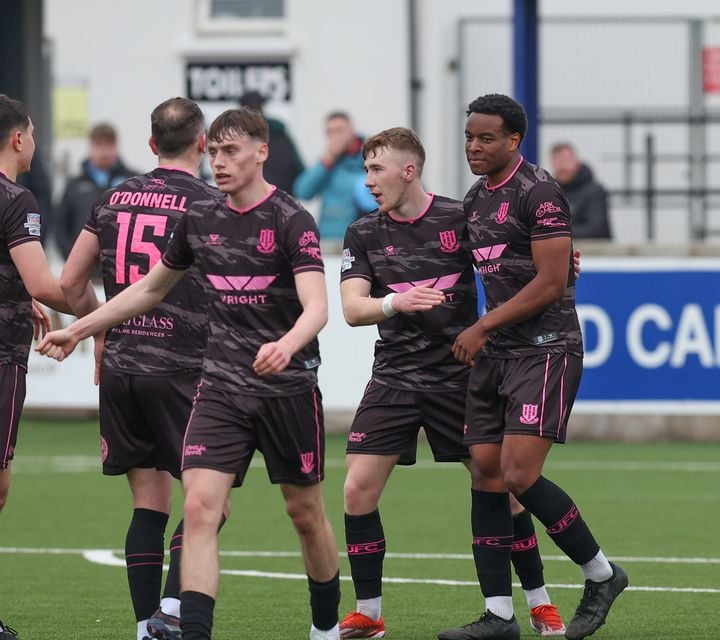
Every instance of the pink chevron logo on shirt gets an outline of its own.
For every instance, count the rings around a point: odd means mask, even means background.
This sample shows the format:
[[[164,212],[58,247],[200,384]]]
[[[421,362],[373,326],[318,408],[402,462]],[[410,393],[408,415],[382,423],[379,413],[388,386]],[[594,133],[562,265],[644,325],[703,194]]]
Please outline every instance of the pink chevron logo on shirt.
[[[431,278],[418,281],[394,283],[387,285],[389,289],[396,293],[403,293],[417,287],[429,287],[441,290],[451,288],[456,284],[462,275],[461,272],[435,278]]]
[[[486,247],[477,248],[472,250],[473,255],[477,262],[482,262],[499,258],[503,253],[507,246],[507,244],[501,244],[497,245],[493,245]]]
[[[223,291],[258,290],[266,289],[277,279],[278,275],[264,276],[227,276],[206,274],[208,279],[215,289]]]

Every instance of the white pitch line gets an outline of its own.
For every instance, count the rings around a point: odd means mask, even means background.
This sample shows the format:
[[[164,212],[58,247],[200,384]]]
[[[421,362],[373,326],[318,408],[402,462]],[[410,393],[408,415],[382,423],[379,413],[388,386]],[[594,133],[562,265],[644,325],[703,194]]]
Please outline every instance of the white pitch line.
[[[81,555],[88,561],[96,564],[121,568],[125,568],[125,561],[115,554],[123,554],[122,550],[40,548],[0,547],[0,553],[35,554],[67,555],[76,554]],[[422,584],[442,586],[463,586],[478,587],[478,582],[444,579],[424,579],[383,577],[384,583],[403,584]],[[227,575],[273,579],[306,580],[306,574],[272,572],[249,570],[221,569],[221,573]],[[627,591],[646,592],[713,594],[720,594],[720,588],[630,586]],[[232,555],[238,557],[299,557],[299,552],[221,552],[221,555]],[[578,584],[553,583],[545,585],[550,588],[563,589],[582,589],[584,585]],[[418,557],[424,554],[395,554],[401,557]],[[720,559],[687,559],[682,560],[702,560],[720,563]],[[453,559],[460,559],[461,554],[445,554],[451,555]],[[351,581],[350,576],[342,576],[340,580]],[[433,557],[441,557],[448,559],[441,554],[433,554]],[[513,587],[520,588],[520,583],[513,583]],[[646,559],[634,559],[642,562]],[[468,555],[462,559],[472,557]],[[625,558],[625,562],[631,559]]]
[[[123,554],[124,550],[118,549],[42,548],[29,547],[0,547],[0,554],[74,555],[97,554]],[[720,564],[720,558],[687,557],[631,556],[618,556],[612,555],[610,559],[618,562],[656,564]],[[450,553],[412,553],[388,552],[385,557],[391,559],[430,560],[457,560],[466,561],[474,559],[472,554]],[[227,557],[252,558],[296,558],[301,556],[300,551],[236,550],[220,550],[220,556]],[[543,555],[543,560],[551,561],[570,562],[569,558],[563,555]],[[339,551],[338,556],[342,558],[347,554]]]

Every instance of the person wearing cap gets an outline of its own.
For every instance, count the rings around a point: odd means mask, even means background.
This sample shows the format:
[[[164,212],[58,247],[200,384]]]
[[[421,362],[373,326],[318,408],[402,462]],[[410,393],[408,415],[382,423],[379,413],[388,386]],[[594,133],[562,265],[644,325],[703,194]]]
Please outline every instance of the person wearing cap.
[[[264,177],[266,181],[291,194],[293,193],[293,184],[298,175],[304,170],[304,165],[293,141],[289,135],[284,123],[263,113],[263,108],[266,98],[256,91],[249,91],[239,98],[239,104],[256,110],[263,114],[268,124],[269,134],[269,155],[264,166]]]

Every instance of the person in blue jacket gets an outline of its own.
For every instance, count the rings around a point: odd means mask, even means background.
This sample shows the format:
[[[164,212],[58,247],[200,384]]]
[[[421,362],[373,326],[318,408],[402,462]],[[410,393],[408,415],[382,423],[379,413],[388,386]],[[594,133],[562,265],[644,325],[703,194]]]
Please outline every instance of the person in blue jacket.
[[[373,200],[356,198],[356,185],[360,180],[364,181],[365,174],[363,166],[362,148],[363,140],[356,132],[348,115],[343,112],[332,112],[325,118],[326,149],[318,162],[301,173],[295,180],[293,192],[296,197],[303,199],[311,199],[320,195],[322,200],[318,225],[322,239],[341,240],[344,236],[347,226],[358,217],[377,207],[373,202],[371,209],[363,208],[362,201]]]

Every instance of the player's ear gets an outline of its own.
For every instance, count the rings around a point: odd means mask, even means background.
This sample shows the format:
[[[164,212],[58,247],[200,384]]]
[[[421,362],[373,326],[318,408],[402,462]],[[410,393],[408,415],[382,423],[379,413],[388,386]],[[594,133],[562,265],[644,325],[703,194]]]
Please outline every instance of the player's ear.
[[[520,147],[521,137],[519,133],[514,133],[509,136],[510,142],[510,150],[515,151]]]
[[[19,129],[13,131],[10,135],[11,144],[14,151],[18,152],[22,151],[23,143],[22,137],[22,133]]]
[[[200,154],[204,154],[207,150],[207,137],[205,133],[203,133],[198,136],[197,144],[197,148]]]
[[[159,156],[159,152],[156,144],[152,136],[148,139],[148,143],[154,155]]]
[[[408,183],[412,181],[416,174],[417,170],[416,165],[409,163],[405,165],[403,174],[404,180]]]
[[[269,155],[269,148],[267,142],[260,142],[257,147],[256,152],[256,157],[258,162],[262,163],[266,161]]]

